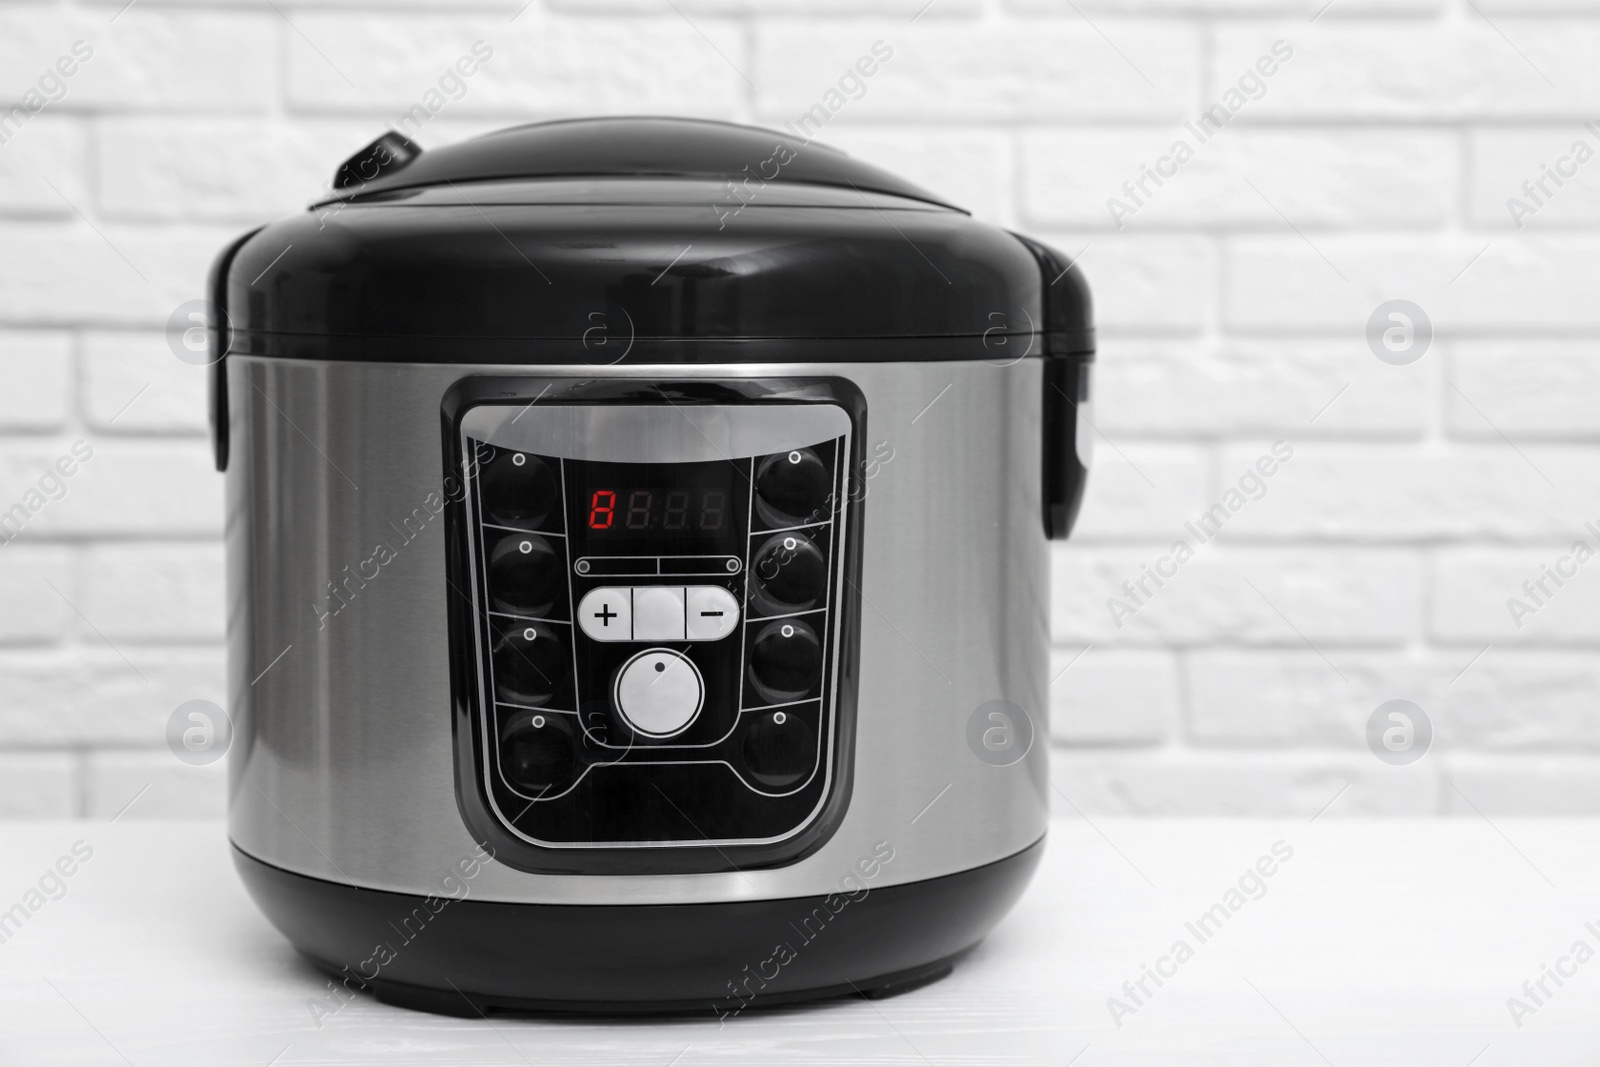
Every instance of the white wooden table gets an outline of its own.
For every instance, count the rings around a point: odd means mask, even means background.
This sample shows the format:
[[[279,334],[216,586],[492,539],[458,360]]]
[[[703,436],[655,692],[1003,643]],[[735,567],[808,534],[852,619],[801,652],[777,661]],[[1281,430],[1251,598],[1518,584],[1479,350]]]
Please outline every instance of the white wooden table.
[[[1020,906],[950,979],[899,998],[749,1013],[720,1028],[715,1020],[449,1019],[389,1008],[363,997],[317,1028],[307,1004],[324,985],[256,911],[233,874],[222,827],[203,823],[0,823],[0,909],[11,908],[80,839],[94,852],[0,949],[0,1064],[276,1065],[329,1064],[578,1064],[981,1063],[1357,1065],[1374,1064],[1464,1066],[1593,1064],[1600,1055],[1600,959],[1560,962],[1580,939],[1600,953],[1600,872],[1600,821],[1346,821],[1328,816],[1318,821],[1068,820],[1056,824],[1042,871]],[[1280,840],[1294,853],[1202,943],[1189,928]],[[1170,975],[1135,1002],[1121,988],[1161,961],[1181,939],[1193,957],[1159,963]],[[1572,972],[1535,1005],[1521,987],[1542,977],[1542,964]],[[1506,1001],[1515,995],[1537,1009],[1515,1022]],[[1136,1010],[1114,1023],[1107,1001],[1114,995]]]

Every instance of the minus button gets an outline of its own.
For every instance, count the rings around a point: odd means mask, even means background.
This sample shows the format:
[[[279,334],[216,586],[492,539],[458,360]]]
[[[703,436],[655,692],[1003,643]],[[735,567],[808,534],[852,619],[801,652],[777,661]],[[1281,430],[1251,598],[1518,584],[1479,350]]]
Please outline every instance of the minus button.
[[[685,590],[686,636],[689,640],[718,640],[732,632],[739,620],[739,603],[726,589],[714,586],[690,586]]]

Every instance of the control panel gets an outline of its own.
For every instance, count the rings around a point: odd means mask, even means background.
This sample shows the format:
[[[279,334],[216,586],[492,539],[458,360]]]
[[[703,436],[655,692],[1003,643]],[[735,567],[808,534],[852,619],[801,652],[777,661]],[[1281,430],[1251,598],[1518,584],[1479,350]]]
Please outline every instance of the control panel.
[[[846,411],[826,404],[740,405],[484,405],[467,410],[459,423],[476,707],[473,767],[494,820],[530,846],[562,850],[724,849],[782,843],[815,821],[837,783],[840,736],[838,679],[850,510],[847,480],[854,430]]]

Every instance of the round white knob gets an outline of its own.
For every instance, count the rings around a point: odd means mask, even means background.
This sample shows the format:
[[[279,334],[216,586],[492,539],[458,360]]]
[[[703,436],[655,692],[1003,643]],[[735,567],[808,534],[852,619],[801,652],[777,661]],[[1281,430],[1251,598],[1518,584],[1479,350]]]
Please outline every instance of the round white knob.
[[[704,689],[700,672],[688,657],[671,649],[657,648],[644,651],[629,659],[618,672],[614,689],[615,702],[624,719],[639,734],[654,738],[668,737],[683,731],[693,722],[702,705]]]

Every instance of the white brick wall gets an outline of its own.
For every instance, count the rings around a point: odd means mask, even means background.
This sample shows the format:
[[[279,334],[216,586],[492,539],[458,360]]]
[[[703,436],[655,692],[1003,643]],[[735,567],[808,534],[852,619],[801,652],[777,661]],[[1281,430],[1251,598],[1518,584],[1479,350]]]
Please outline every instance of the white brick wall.
[[[79,39],[94,48],[56,99],[0,148],[0,503],[8,508],[80,439],[95,451],[0,556],[0,817],[114,816],[216,815],[223,803],[222,769],[183,766],[163,748],[166,716],[186,699],[222,700],[221,490],[206,453],[203,372],[172,358],[161,330],[172,309],[199,294],[211,254],[242,228],[299,209],[340,161],[413,104],[478,39],[495,51],[418,138],[430,146],[517,121],[600,113],[679,113],[777,125],[811,106],[847,65],[881,38],[895,54],[826,129],[827,140],[1084,258],[1103,343],[1096,381],[1097,463],[1078,535],[1053,553],[1051,739],[1061,793],[1083,812],[1315,813],[1337,795],[1331,814],[1600,812],[1600,560],[1583,566],[1516,620],[1505,605],[1600,524],[1600,159],[1586,162],[1517,226],[1505,204],[1582,139],[1599,152],[1600,3],[1589,0],[1263,0],[675,0],[472,0],[281,1],[275,8],[238,0],[82,0],[0,6],[0,98],[16,98]],[[1279,39],[1294,47],[1259,93],[1119,228],[1106,205]],[[1119,627],[1107,607],[1278,439],[1295,450],[1254,498]],[[1366,750],[1366,718],[1390,698],[1415,700],[1431,717],[1435,746],[1418,764],[1394,768]],[[1378,362],[1363,335],[1375,307],[1397,297],[1423,306],[1438,332],[1431,351],[1408,367]]]

